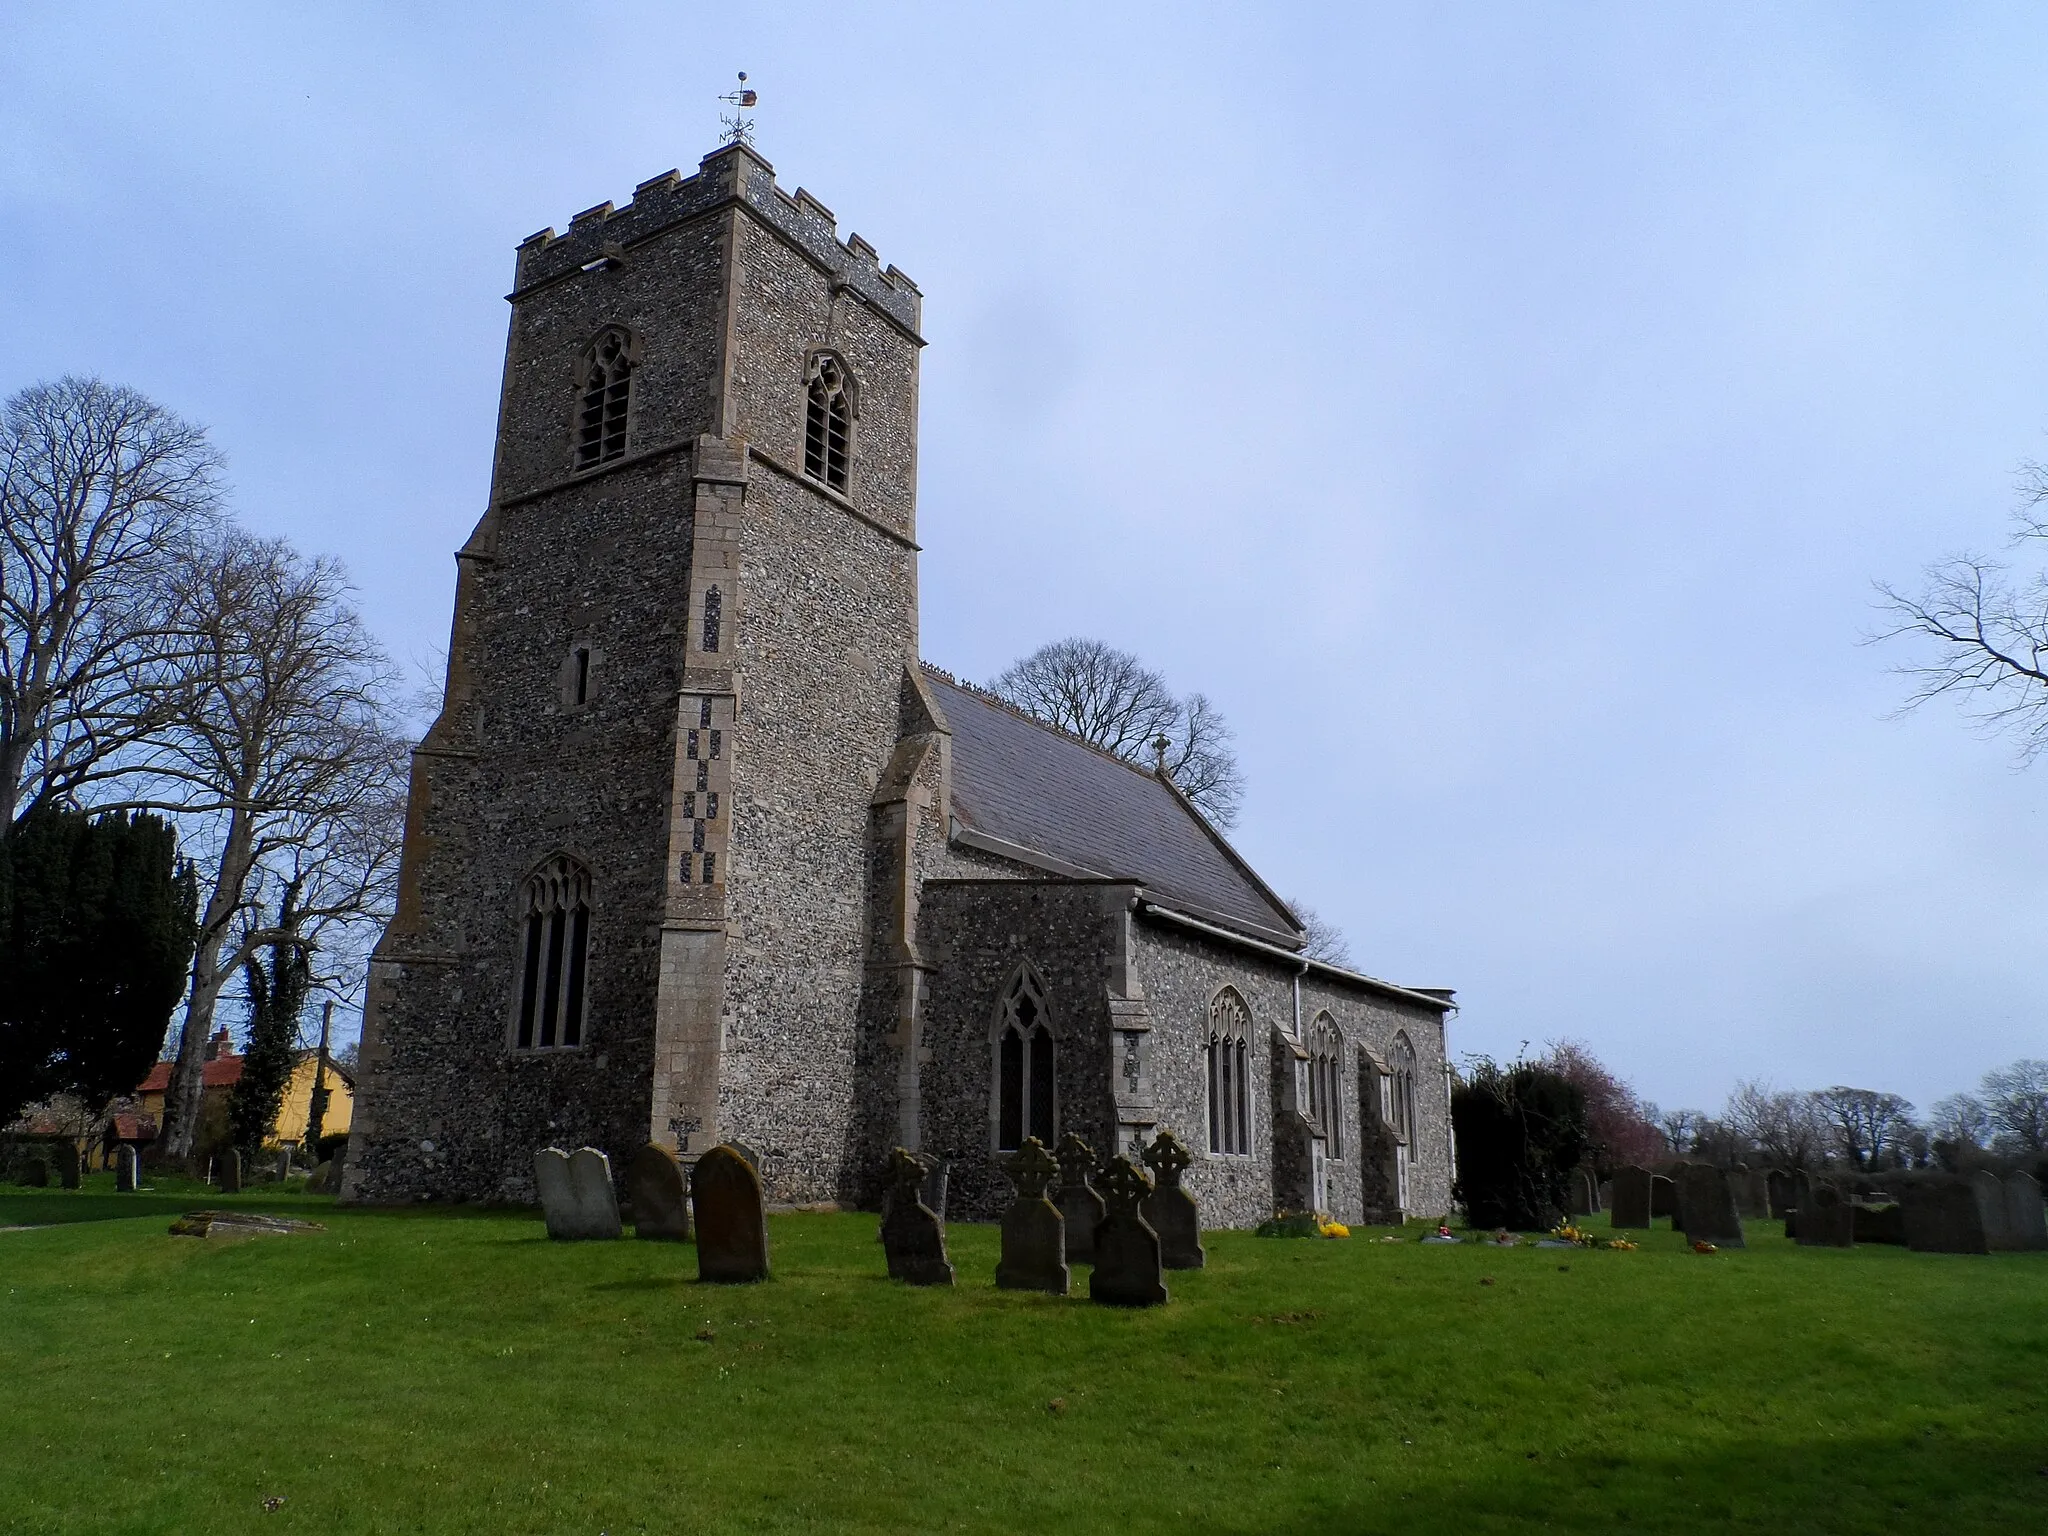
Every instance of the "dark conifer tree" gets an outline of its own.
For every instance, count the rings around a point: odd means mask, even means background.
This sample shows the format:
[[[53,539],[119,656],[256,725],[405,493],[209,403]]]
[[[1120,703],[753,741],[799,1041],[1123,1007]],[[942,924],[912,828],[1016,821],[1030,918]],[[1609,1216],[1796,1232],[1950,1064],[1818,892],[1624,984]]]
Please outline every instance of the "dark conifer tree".
[[[229,1113],[231,1143],[250,1157],[269,1139],[294,1062],[300,1016],[311,985],[310,951],[299,937],[298,885],[286,887],[279,909],[275,938],[270,944],[267,970],[261,956],[244,964],[250,1011],[242,1074],[231,1095]]]
[[[164,819],[144,812],[99,814],[39,805],[20,821],[0,850],[0,1124],[26,1105],[68,1091],[96,1108],[112,1096],[132,1091],[161,1050],[171,1012],[184,992],[196,934],[196,884],[191,867],[178,858],[175,830]]]

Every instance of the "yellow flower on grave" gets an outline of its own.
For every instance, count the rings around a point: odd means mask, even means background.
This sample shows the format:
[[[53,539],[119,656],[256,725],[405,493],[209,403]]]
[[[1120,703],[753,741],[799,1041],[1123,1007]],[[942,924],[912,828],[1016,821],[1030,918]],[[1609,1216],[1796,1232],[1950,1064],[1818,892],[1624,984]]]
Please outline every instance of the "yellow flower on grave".
[[[1318,1223],[1318,1233],[1325,1238],[1347,1238],[1351,1235],[1348,1227],[1343,1224],[1331,1219],[1320,1219]]]

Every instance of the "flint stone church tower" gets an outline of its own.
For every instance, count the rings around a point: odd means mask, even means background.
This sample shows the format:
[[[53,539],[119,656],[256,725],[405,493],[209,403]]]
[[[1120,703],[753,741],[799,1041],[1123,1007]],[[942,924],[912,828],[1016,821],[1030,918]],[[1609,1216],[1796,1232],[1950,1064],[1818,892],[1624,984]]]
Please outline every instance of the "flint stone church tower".
[[[751,147],[735,144],[638,187],[628,206],[599,205],[519,246],[490,505],[460,553],[444,707],[414,755],[397,909],[372,959],[344,1200],[530,1201],[536,1148],[595,1144],[621,1165],[650,1138],[690,1160],[723,1140],[745,1147],[777,1202],[871,1201],[893,1144],[947,1159],[954,1215],[993,1215],[1007,1192],[1000,1159],[1026,1137],[1080,1132],[1105,1159],[1171,1127],[1197,1155],[1186,1179],[1212,1225],[1242,1225],[1311,1205],[1352,1220],[1439,1213],[1450,1201],[1444,991],[1399,987],[1304,957],[1297,919],[1164,775],[1132,767],[920,662],[915,509],[920,291],[805,191],[787,194]]]

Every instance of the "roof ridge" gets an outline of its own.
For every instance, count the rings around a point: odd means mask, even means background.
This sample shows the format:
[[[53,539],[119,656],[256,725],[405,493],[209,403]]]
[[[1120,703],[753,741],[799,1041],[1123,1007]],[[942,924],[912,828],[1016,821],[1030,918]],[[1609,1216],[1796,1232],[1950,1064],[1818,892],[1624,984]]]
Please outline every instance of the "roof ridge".
[[[985,687],[962,679],[920,657],[920,666],[944,682],[1015,716],[1022,721],[1088,750],[1148,780],[1163,781],[1158,773],[1062,726],[1038,716]]]

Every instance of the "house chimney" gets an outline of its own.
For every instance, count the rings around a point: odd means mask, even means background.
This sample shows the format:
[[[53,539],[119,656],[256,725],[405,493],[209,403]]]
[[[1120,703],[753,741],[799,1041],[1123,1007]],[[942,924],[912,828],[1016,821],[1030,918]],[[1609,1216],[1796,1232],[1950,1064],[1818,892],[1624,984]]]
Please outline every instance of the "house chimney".
[[[227,1053],[230,1042],[228,1029],[222,1028],[212,1036],[206,1049],[205,1060],[210,1062]]]

